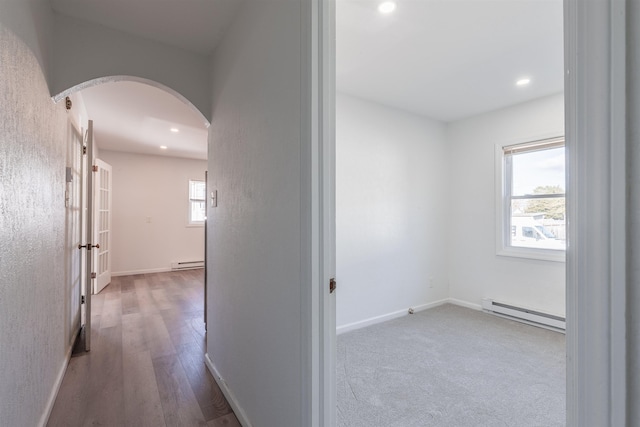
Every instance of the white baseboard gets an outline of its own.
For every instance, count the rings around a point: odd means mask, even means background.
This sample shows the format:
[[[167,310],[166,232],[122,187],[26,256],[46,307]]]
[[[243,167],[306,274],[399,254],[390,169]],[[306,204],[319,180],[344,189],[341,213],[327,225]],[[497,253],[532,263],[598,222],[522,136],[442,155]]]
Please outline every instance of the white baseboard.
[[[244,427],[251,427],[253,426],[246,415],[235,396],[227,384],[218,371],[213,362],[210,358],[208,352],[205,355],[205,363],[211,374],[226,398],[240,424]]]
[[[480,304],[476,304],[461,300],[460,300],[453,298],[448,298],[448,303],[459,306],[479,311],[482,311],[482,307]]]
[[[37,426],[44,427],[47,425],[55,403],[58,394],[64,378],[67,368],[69,364],[73,349],[74,344],[73,342],[68,349],[65,356],[62,367],[60,369],[53,388],[45,406],[45,410]]]
[[[447,299],[443,299],[430,303],[421,305],[414,307],[414,312],[418,312],[423,311],[440,306],[441,306],[448,303],[450,301]]]
[[[157,273],[168,272],[172,271],[170,267],[166,268],[147,269],[139,270],[124,271],[116,272],[112,272],[111,274],[113,277],[118,276],[124,276],[133,275],[146,274]]]
[[[336,334],[338,335],[359,329],[376,324],[402,317],[408,315],[408,308],[406,309],[378,316],[344,325],[340,326],[336,328]],[[414,312],[422,311],[448,303],[449,299],[445,299],[413,307]]]

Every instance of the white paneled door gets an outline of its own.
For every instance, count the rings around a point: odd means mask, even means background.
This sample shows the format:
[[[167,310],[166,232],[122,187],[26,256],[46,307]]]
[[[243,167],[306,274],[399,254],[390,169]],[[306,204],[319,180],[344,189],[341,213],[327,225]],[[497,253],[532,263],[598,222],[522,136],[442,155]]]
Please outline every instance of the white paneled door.
[[[93,252],[96,277],[93,282],[93,293],[96,294],[102,291],[111,281],[111,204],[112,196],[111,192],[112,184],[112,169],[110,165],[99,159],[95,159],[93,171],[94,175],[94,213],[93,217],[94,223],[94,241],[100,245]]]

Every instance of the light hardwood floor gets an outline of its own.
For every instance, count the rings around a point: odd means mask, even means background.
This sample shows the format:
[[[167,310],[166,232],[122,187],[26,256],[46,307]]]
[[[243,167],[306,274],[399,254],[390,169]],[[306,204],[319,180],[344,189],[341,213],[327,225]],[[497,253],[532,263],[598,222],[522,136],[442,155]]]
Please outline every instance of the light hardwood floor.
[[[204,357],[205,350],[203,270],[189,271],[114,277],[111,284],[99,294],[92,297],[92,334],[91,351],[72,357],[47,426],[157,426],[239,427],[240,425],[220,390],[205,366]]]

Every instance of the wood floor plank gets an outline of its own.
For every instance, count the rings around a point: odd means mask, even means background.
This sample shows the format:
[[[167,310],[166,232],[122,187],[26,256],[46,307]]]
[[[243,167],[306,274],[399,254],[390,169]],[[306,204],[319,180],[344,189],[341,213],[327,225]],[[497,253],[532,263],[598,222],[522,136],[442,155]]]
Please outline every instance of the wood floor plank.
[[[83,409],[87,404],[87,391],[88,384],[86,380],[89,376],[90,358],[83,356],[71,358],[70,362],[68,366],[47,426],[52,427],[57,427],[78,426],[82,424],[85,414]]]
[[[91,353],[91,364],[96,364],[101,369],[91,369],[87,380],[89,385],[87,389],[87,403],[85,407],[86,413],[82,425],[87,426],[105,425],[114,426],[124,425],[124,405],[122,359],[122,326],[115,326],[107,328],[101,328],[98,336],[93,341]]]
[[[157,289],[151,289],[151,295],[156,305],[159,310],[167,310],[172,308],[172,304],[167,297],[165,289],[161,288]]]
[[[91,298],[91,307],[92,315],[98,315],[102,313],[102,311],[104,304],[105,294],[100,294],[96,295],[92,295]]]
[[[120,293],[111,292],[113,293],[105,293],[103,307],[101,313],[101,328],[108,328],[121,325],[122,309]]]
[[[135,291],[134,277],[137,277],[135,276],[120,276],[113,279],[118,281],[122,284],[120,284],[121,292],[124,293]]]
[[[168,426],[207,426],[206,422],[180,362],[176,355],[157,357],[153,359],[154,368],[166,424]]]
[[[148,314],[138,313],[135,314],[123,316],[123,344],[127,352],[132,352],[149,351],[152,357],[175,354],[175,348],[172,340],[162,318],[159,314]]]
[[[140,308],[138,302],[137,294],[134,287],[133,289],[127,292],[123,292],[121,295],[122,303],[121,301],[122,315],[138,313],[140,312]]]
[[[208,422],[208,427],[242,427],[235,415],[232,413],[225,416],[212,420]]]
[[[68,368],[48,423],[51,427],[106,426],[239,426],[229,406],[204,364],[205,340],[202,318],[203,308],[203,271],[195,271],[114,277],[111,284],[92,298],[92,351],[72,358]]]
[[[142,282],[136,281],[136,294],[138,302],[139,310],[142,313],[148,314],[151,313],[158,313],[159,309],[157,306],[155,301],[152,296],[151,291],[146,281]]]
[[[175,347],[160,313],[146,316],[145,325],[145,334],[150,352],[153,357],[176,354]]]
[[[187,344],[178,348],[178,356],[199,405],[207,421],[213,419],[226,415],[232,411],[222,392],[206,368],[204,355],[197,344]]]
[[[123,356],[123,360],[125,415],[125,425],[132,427],[160,427],[165,426],[164,415],[161,402],[152,361],[149,351],[133,352],[124,351]]]

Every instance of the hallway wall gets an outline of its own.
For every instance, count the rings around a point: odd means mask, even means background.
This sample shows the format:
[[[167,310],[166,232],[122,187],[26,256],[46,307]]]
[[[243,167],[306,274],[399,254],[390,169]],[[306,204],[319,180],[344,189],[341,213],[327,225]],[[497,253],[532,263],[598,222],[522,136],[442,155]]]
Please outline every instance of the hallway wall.
[[[188,183],[190,179],[204,181],[207,164],[205,160],[186,159],[100,150],[99,158],[112,165],[112,274],[117,275],[134,274],[169,271],[172,262],[181,261],[204,260],[204,226],[188,226]]]
[[[307,337],[302,336],[303,315],[301,308],[302,269],[303,233],[302,226],[303,208],[301,184],[303,174],[301,152],[305,139],[301,140],[302,130],[302,40],[305,29],[301,28],[301,1],[246,1],[213,57],[213,105],[209,144],[209,191],[218,190],[218,206],[208,210],[208,328],[207,353],[216,370],[242,407],[236,414],[256,426],[294,426],[309,425],[304,409],[309,402],[304,389],[305,376],[309,374],[303,364],[303,352]]]
[[[0,137],[0,408],[0,426],[36,426],[44,423],[65,366],[73,337],[70,300],[69,289],[65,283],[65,205],[64,201],[67,129],[67,115],[63,104],[54,105],[50,98],[45,76],[41,68],[47,47],[42,44],[49,39],[46,25],[40,26],[33,20],[32,8],[43,7],[38,2],[0,1]],[[12,28],[19,28],[19,36]]]

